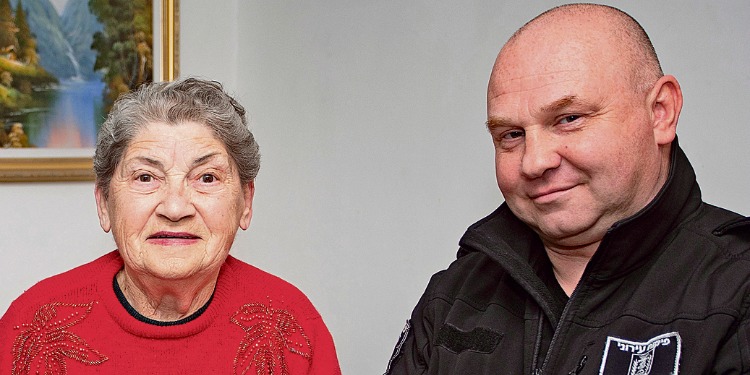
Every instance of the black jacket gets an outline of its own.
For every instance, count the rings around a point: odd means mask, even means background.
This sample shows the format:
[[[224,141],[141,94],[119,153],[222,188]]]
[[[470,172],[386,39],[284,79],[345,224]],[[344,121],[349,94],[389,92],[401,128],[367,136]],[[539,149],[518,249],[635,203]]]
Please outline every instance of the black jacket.
[[[674,141],[669,179],[654,200],[637,214],[613,225],[606,234],[569,300],[553,276],[550,262],[537,235],[513,215],[505,203],[490,215],[469,228],[461,240],[457,259],[447,269],[434,275],[413,313],[389,363],[387,374],[605,374],[750,374],[750,251],[750,220],[732,212],[703,203],[693,170],[679,146]]]

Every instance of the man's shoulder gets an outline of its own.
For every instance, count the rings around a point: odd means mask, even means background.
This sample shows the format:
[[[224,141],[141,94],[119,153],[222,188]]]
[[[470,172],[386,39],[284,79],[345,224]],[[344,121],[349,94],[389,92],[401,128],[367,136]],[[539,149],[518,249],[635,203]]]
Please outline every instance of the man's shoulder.
[[[682,228],[703,241],[695,241],[695,245],[713,245],[724,254],[728,256],[746,258],[750,259],[750,223],[750,218],[720,207],[704,203],[689,220],[685,222]]]
[[[661,257],[653,271],[670,280],[681,280],[688,293],[696,298],[705,298],[715,301],[723,301],[718,305],[729,306],[742,306],[745,298],[750,298],[750,234],[750,219],[736,213],[708,204],[703,204],[694,214],[680,225],[674,237],[670,238],[667,252]]]
[[[485,254],[479,251],[460,248],[456,259],[445,269],[439,271],[432,275],[429,285],[435,288],[444,289],[449,289],[453,287],[459,286],[467,282],[467,279],[483,275],[495,275],[499,272],[503,272],[502,268],[492,260]]]
[[[501,296],[505,299],[510,299],[519,295],[518,286],[512,279],[511,275],[498,263],[486,254],[478,251],[461,251],[459,257],[450,264],[448,268],[435,273],[431,278],[423,298],[424,303],[436,302],[450,305],[459,300],[477,309],[485,309],[487,305],[498,302],[496,297]]]

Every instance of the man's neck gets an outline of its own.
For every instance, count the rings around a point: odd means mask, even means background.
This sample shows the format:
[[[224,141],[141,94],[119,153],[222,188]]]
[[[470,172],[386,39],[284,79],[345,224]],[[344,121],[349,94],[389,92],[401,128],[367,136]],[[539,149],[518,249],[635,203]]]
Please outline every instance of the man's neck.
[[[555,277],[566,295],[570,296],[578,284],[589,261],[596,251],[600,242],[595,242],[582,247],[573,249],[567,248],[563,249],[557,248],[552,248],[545,245],[546,252],[552,264]]]

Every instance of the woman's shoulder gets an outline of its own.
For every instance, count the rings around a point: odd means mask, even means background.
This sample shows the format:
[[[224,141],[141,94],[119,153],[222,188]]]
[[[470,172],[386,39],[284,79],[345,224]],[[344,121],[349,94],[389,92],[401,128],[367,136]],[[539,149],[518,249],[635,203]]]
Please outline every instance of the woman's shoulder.
[[[323,319],[306,295],[297,287],[279,277],[230,256],[227,260],[218,281],[215,297],[221,292],[228,293],[227,286],[235,286],[230,295],[219,297],[231,310],[231,322],[242,327],[247,332],[274,332],[273,338],[264,338],[272,340],[281,340],[280,346],[293,347],[294,356],[286,357],[290,360],[297,359],[301,356],[306,359],[307,373],[341,374],[332,337]],[[245,336],[251,339],[256,334]],[[266,327],[260,331],[256,327]]]
[[[217,296],[226,294],[229,300],[242,301],[245,305],[262,306],[277,310],[282,309],[293,310],[309,319],[320,318],[319,314],[307,296],[296,286],[278,276],[272,274],[231,256],[229,256],[220,274],[216,290]]]
[[[53,276],[44,279],[36,283],[17,298],[9,307],[8,312],[15,311],[33,310],[50,303],[89,303],[95,296],[106,273],[111,278],[122,265],[121,260],[116,252],[110,252],[90,262]]]

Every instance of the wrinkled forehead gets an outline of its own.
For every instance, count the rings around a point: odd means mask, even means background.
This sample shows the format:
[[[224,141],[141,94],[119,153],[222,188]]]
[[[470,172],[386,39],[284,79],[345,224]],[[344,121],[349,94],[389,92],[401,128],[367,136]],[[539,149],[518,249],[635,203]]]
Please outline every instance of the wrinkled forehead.
[[[227,154],[225,144],[216,137],[210,126],[194,121],[181,121],[176,123],[156,122],[150,122],[141,127],[132,139],[125,150],[124,157],[132,156],[134,154],[162,154],[162,157],[168,157],[174,159],[206,150],[213,150],[217,153]]]

